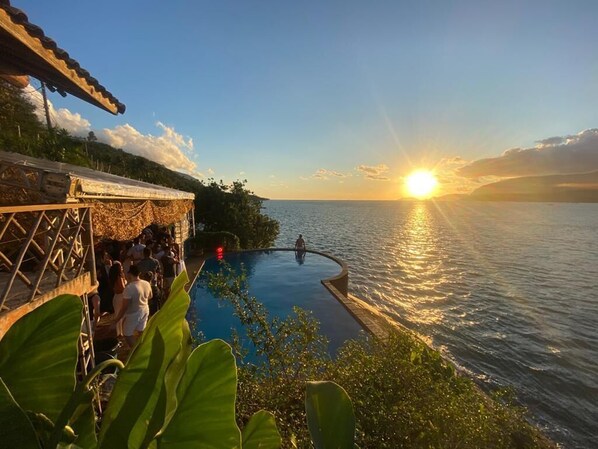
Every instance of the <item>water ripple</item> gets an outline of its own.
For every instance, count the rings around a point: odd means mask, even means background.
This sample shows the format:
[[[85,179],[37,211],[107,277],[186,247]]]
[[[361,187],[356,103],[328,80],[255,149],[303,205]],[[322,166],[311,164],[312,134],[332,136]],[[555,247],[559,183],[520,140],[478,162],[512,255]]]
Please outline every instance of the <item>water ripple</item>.
[[[264,203],[268,214],[281,222],[281,232],[276,246],[291,247],[298,233],[303,233],[309,247],[343,257],[349,264],[352,291],[427,339],[462,370],[489,387],[513,385],[520,401],[529,408],[538,424],[553,438],[567,447],[598,447],[598,248],[598,204],[586,204],[372,202],[270,201]]]

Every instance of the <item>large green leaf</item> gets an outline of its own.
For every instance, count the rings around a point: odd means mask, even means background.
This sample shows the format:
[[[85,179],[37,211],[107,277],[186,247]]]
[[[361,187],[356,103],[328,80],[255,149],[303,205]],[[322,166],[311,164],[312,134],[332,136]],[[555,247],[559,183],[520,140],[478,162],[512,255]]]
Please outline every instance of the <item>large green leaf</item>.
[[[164,385],[154,413],[148,424],[147,438],[144,442],[144,447],[148,445],[159,431],[167,425],[176,410],[178,403],[176,393],[179,382],[182,375],[188,358],[192,350],[192,340],[189,325],[187,321],[183,319],[182,326],[183,335],[181,345],[181,349],[169,365],[164,376]]]
[[[241,435],[235,421],[235,402],[237,378],[235,358],[229,345],[221,340],[213,340],[197,347],[190,356],[177,390],[178,406],[168,425],[158,439],[158,449],[180,449],[193,447],[217,449],[226,449],[241,448]]]
[[[95,448],[97,444],[96,427],[96,418],[92,401],[93,399],[93,392],[89,391],[88,397],[82,405],[80,406],[81,410],[77,410],[77,416],[69,423],[77,435],[77,439],[75,441],[76,446],[85,449],[90,449]]]
[[[274,416],[269,412],[264,410],[260,410],[253,415],[250,420],[244,428],[242,432],[242,449],[277,449],[281,446],[282,442],[280,435],[277,429]]]
[[[183,272],[173,283],[170,296],[160,311],[151,318],[146,329],[131,354],[124,369],[120,372],[103,419],[99,440],[99,448],[109,449],[120,447],[135,449],[147,446],[163,423],[166,405],[165,378],[166,371],[182,348],[183,336],[183,323],[190,301],[188,294],[183,289],[188,280],[187,274]]]
[[[0,375],[17,402],[23,409],[42,413],[55,422],[62,408],[69,398],[75,386],[75,373],[78,355],[78,339],[81,329],[81,317],[82,303],[78,297],[71,295],[61,295],[30,312],[14,323],[0,342]]]
[[[351,401],[345,390],[333,382],[308,382],[306,392],[305,408],[307,413],[308,426],[313,443],[316,449],[354,449],[355,418]]]
[[[193,342],[189,325],[187,321],[183,319],[182,326],[183,337],[182,338],[181,349],[166,371],[164,380],[165,384],[165,417],[163,427],[165,428],[174,414],[178,405],[177,393],[177,389],[180,380],[184,372],[185,366],[190,355],[193,349]]]
[[[15,401],[3,380],[0,377],[0,448],[40,449],[36,433],[32,424],[25,413]]]

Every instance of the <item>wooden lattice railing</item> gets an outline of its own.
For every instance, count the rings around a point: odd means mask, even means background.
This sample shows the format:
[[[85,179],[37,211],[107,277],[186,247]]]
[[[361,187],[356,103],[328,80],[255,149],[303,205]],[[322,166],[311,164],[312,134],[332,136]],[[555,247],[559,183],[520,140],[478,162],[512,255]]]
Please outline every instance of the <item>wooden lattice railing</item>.
[[[95,284],[95,258],[93,248],[93,235],[90,206],[85,204],[50,204],[43,205],[0,207],[0,310],[13,309],[51,292],[84,275],[89,276],[88,283]]]

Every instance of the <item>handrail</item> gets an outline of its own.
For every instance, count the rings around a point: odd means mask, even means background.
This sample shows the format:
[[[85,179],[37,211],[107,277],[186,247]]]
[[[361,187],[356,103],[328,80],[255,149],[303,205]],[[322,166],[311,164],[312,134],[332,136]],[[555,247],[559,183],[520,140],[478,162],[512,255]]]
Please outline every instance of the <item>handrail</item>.
[[[92,205],[85,203],[73,203],[71,204],[41,204],[0,207],[0,250],[0,280],[3,285],[0,291],[0,311],[15,309],[39,299],[88,273],[90,282],[95,285],[95,259],[91,218]]]
[[[9,213],[33,212],[45,210],[63,210],[67,209],[88,208],[93,207],[93,204],[89,203],[65,203],[63,204],[42,204],[26,205],[4,206],[0,206],[0,214]]]

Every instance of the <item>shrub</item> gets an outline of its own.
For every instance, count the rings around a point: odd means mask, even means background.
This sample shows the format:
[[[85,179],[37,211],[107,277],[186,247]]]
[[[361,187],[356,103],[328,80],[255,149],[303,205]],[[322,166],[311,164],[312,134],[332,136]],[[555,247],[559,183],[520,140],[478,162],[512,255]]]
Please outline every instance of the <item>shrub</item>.
[[[191,250],[215,251],[218,247],[222,247],[226,250],[236,250],[240,249],[240,242],[238,237],[234,234],[225,231],[215,232],[201,231],[196,233],[195,237],[190,239]]]
[[[246,182],[236,181],[229,185],[211,180],[201,189],[196,192],[196,221],[205,225],[205,231],[228,231],[239,237],[241,249],[271,247],[279,233],[279,226],[278,222],[262,213],[262,200],[246,188]]]
[[[391,328],[389,341],[383,343],[373,338],[347,341],[334,360],[320,348],[324,338],[318,335],[318,322],[307,312],[295,307],[293,315],[284,319],[270,319],[263,305],[249,294],[244,272],[239,276],[224,263],[221,272],[208,276],[207,285],[217,297],[232,302],[236,314],[246,328],[246,334],[258,353],[267,356],[253,364],[240,361],[237,411],[238,417],[246,417],[263,407],[274,411],[283,440],[283,448],[310,448],[309,432],[305,424],[305,413],[301,405],[304,382],[317,378],[332,380],[344,386],[353,401],[357,425],[356,443],[363,449],[394,448],[543,448],[554,447],[536,428],[527,423],[524,409],[492,399],[481,392],[470,379],[456,375],[452,365],[414,336]],[[234,337],[237,357],[243,357],[243,350],[238,348],[239,337]]]

